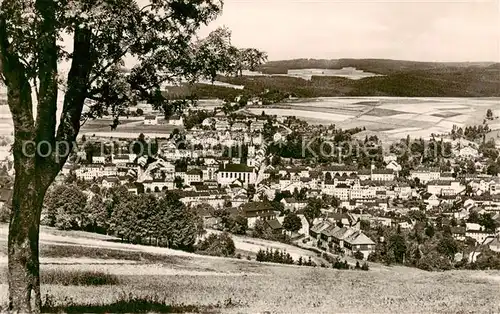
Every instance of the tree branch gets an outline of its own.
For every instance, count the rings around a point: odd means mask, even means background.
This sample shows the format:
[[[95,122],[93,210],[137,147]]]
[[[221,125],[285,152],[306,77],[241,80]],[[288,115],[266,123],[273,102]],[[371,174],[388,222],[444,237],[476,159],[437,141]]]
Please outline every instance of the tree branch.
[[[67,89],[65,95],[62,114],[61,113],[60,123],[57,131],[56,142],[65,142],[70,144],[75,140],[80,128],[80,119],[87,94],[89,85],[89,78],[93,62],[91,56],[91,30],[84,28],[76,28],[74,35],[74,49],[73,58],[67,81]],[[57,170],[59,170],[67,159],[67,156],[63,157],[57,156],[59,160],[57,162]]]
[[[22,141],[29,140],[33,140],[33,136],[34,126],[32,110],[31,87],[27,78],[25,68],[19,60],[17,56],[11,53],[7,35],[7,27],[5,17],[0,15],[0,67],[8,92],[8,103],[12,116],[14,127],[16,143],[14,148],[20,148]]]
[[[39,26],[39,33],[41,35],[37,43],[38,66],[38,80],[39,84],[36,126],[37,138],[37,142],[44,140],[53,143],[55,136],[57,101],[58,90],[57,73],[57,48],[56,39],[57,35],[56,24],[56,6],[53,0],[37,0],[35,6],[41,17],[41,22]]]

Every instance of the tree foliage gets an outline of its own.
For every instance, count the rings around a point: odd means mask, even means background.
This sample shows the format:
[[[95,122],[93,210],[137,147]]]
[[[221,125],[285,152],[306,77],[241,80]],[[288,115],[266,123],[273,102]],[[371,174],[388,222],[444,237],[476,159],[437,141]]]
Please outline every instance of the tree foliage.
[[[284,217],[283,224],[283,228],[288,231],[295,232],[296,232],[302,228],[302,223],[299,217],[294,213],[289,213]]]

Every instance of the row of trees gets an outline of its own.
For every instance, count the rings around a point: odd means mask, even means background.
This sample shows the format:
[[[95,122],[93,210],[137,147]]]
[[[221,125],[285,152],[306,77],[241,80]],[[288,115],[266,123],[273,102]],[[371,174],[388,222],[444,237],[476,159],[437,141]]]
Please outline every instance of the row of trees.
[[[44,207],[45,216],[43,220],[45,224],[65,230],[81,230],[119,236],[124,241],[132,243],[155,245],[190,251],[194,250],[195,238],[203,233],[203,221],[194,210],[185,206],[175,194],[167,193],[163,197],[159,198],[149,194],[143,194],[135,195],[128,192],[125,188],[121,187],[103,191],[103,195],[95,194],[88,196],[75,185],[59,185],[51,189],[45,198]]]

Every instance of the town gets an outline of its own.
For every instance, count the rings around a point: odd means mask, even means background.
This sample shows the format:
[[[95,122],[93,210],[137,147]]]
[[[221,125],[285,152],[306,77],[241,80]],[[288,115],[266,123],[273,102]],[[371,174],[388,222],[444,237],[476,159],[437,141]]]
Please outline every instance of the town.
[[[454,128],[448,133],[429,140],[405,138],[388,146],[361,128],[342,130],[333,125],[311,125],[297,118],[252,114],[239,107],[234,111],[210,110],[193,107],[186,114],[167,117],[143,103],[140,109],[130,108],[145,127],[149,125],[169,125],[174,128],[168,138],[148,137],[141,134],[135,139],[102,137],[84,133],[54,184],[58,197],[73,185],[85,193],[86,203],[98,195],[103,203],[110,201],[113,194],[104,191],[119,190],[134,195],[148,195],[160,198],[174,195],[187,208],[194,208],[205,228],[251,235],[298,245],[305,248],[320,250],[334,256],[351,257],[382,263],[400,263],[428,270],[450,269],[457,265],[493,268],[499,267],[500,187],[498,148],[492,138],[485,143],[481,126],[463,130]],[[75,212],[74,217],[57,217],[62,209],[46,206],[42,218],[53,215],[49,225],[60,226],[59,219],[71,220],[63,223],[65,229],[89,230]],[[423,252],[418,241],[411,239],[412,235],[427,238],[436,251]],[[6,184],[1,194],[4,206],[8,206],[10,194]],[[7,176],[12,163],[7,157],[2,165]],[[120,231],[104,228],[104,232],[123,236]],[[249,99],[246,105],[259,104],[261,99]],[[133,215],[142,215],[132,209],[127,211]],[[135,237],[130,230],[127,237]],[[189,127],[183,124],[189,119]]]

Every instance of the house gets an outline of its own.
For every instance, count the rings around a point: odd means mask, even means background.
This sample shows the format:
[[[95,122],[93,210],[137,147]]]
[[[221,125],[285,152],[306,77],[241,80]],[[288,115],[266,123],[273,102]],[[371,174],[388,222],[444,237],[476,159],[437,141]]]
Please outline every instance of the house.
[[[479,244],[483,244],[483,243],[486,239],[491,238],[495,236],[495,233],[484,230],[484,228],[480,225],[476,223],[466,223],[466,229],[465,236],[468,237],[473,238]]]
[[[391,170],[395,172],[398,172],[402,170],[402,166],[395,160],[390,160],[386,166],[386,169]]]
[[[231,131],[235,132],[240,131],[244,131],[248,129],[248,127],[246,123],[240,122],[235,122],[231,127]]]
[[[498,253],[500,252],[500,236],[497,235],[488,245],[488,246],[490,249],[491,250]]]
[[[202,182],[202,170],[198,169],[191,169],[185,172],[184,179],[186,185],[189,185],[193,182]]]
[[[303,200],[298,200],[292,197],[293,198],[285,198],[281,200],[281,202],[284,206],[285,210],[288,210],[294,212],[298,210],[302,209],[307,206],[307,202]]]
[[[80,167],[74,171],[78,179],[87,181],[108,176],[114,176],[118,175],[118,169],[115,165],[109,164],[86,164],[84,165],[80,165]]]
[[[136,184],[132,183],[128,183],[124,186],[126,187],[128,192],[136,195],[138,194],[138,186]]]
[[[462,184],[458,181],[449,181],[437,180],[433,180],[427,183],[427,192],[432,194],[439,195],[445,195],[449,196],[452,195],[456,195],[460,193],[465,190],[465,186],[461,185]]]
[[[315,224],[309,229],[309,234],[311,238],[318,240],[320,240],[321,232],[327,228],[328,228],[334,225],[330,222],[326,220],[323,220],[319,221]]]
[[[269,219],[271,220],[266,220],[264,221],[267,226],[274,232],[282,232],[283,228],[280,222],[276,219]]]
[[[376,181],[393,181],[395,177],[394,171],[391,169],[373,169],[371,172],[371,180]]]
[[[462,227],[451,227],[451,231],[452,235],[453,238],[459,241],[465,241],[466,237],[466,228]]]
[[[104,164],[106,161],[106,157],[104,156],[92,156],[92,163],[97,164]]]
[[[428,206],[425,208],[430,209],[434,207],[437,207],[441,202],[438,196],[434,194],[426,193],[422,196],[424,203]]]
[[[158,117],[155,115],[148,115],[144,116],[144,125],[158,125]]]
[[[263,131],[265,125],[265,121],[261,120],[256,120],[250,124],[250,131],[253,132],[259,132]]]
[[[215,124],[215,129],[218,131],[225,131],[231,128],[228,121],[224,120],[217,120]]]
[[[344,250],[347,255],[352,255],[359,250],[362,254],[363,252],[364,259],[367,259],[368,255],[375,250],[375,242],[368,237],[361,231],[357,229],[350,227],[344,227],[340,228],[338,227],[336,228],[330,228],[330,231],[326,233],[332,241],[328,244],[333,248],[337,247]]]
[[[147,193],[158,192],[168,190],[173,190],[174,188],[174,182],[172,181],[166,181],[162,179],[154,179],[152,180],[146,180],[143,182],[144,190]]]
[[[214,125],[215,121],[214,119],[209,117],[210,118],[205,118],[202,122],[202,126],[207,127],[212,127]]]
[[[180,115],[173,115],[166,119],[165,118],[165,122],[167,125],[178,126],[182,126],[184,125],[184,121],[182,116]]]
[[[110,189],[110,188],[121,185],[120,184],[120,181],[118,177],[116,176],[107,176],[109,177],[105,177],[102,182],[102,187]]]
[[[249,202],[240,206],[240,210],[243,216],[247,218],[248,222],[248,227],[252,229],[255,225],[255,222],[259,219],[266,221],[267,220],[275,220],[277,215],[272,206],[269,202]]]
[[[440,172],[439,168],[427,168],[423,167],[421,168],[416,169],[410,171],[410,175],[411,179],[416,180],[414,179],[419,179],[420,183],[424,184],[430,181],[435,180],[439,180],[440,178]]]
[[[364,254],[362,258],[367,259],[370,253],[374,252],[375,248],[375,242],[372,240],[361,231],[357,230],[352,233],[344,238],[344,249],[347,255],[352,255],[358,251]]]
[[[112,158],[112,163],[118,166],[122,166],[126,165],[131,162],[133,162],[128,155],[113,155]],[[94,160],[93,162],[95,163]]]
[[[458,155],[459,156],[463,158],[469,159],[473,159],[479,157],[479,153],[478,150],[470,146],[468,146],[459,150]]]

